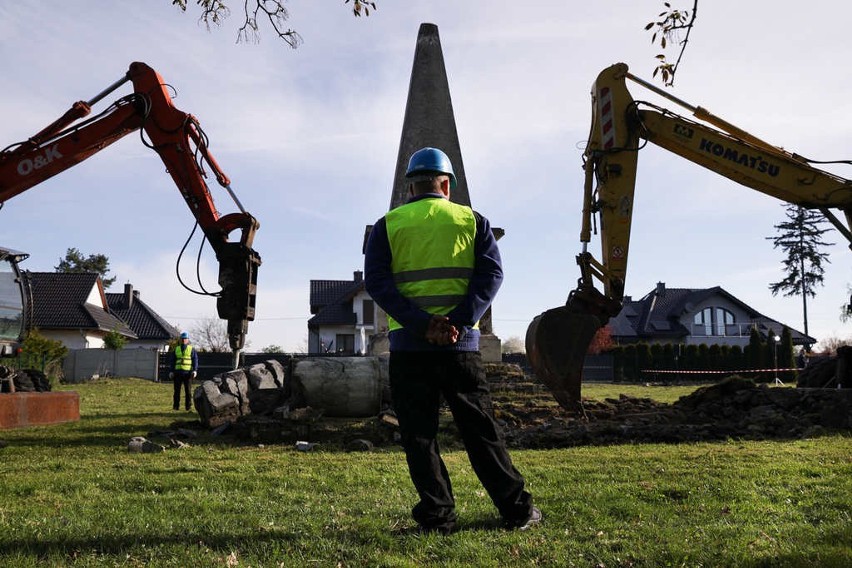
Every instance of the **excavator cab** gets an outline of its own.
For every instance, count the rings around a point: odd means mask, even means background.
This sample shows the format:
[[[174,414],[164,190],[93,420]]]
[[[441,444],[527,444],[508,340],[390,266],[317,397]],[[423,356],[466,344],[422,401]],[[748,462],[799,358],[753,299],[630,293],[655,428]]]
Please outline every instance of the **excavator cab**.
[[[27,297],[23,281],[23,276],[18,266],[20,262],[28,258],[28,254],[0,247],[0,356],[13,356],[24,337],[26,329]]]

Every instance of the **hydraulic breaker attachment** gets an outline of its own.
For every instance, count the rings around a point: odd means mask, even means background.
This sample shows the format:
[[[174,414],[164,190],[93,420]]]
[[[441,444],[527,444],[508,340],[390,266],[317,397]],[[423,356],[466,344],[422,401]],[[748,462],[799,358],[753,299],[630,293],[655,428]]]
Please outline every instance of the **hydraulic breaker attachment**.
[[[261,263],[260,255],[251,248],[240,243],[232,242],[223,244],[217,252],[217,259],[219,263],[219,275],[218,279],[221,291],[217,300],[217,310],[220,318],[227,320],[227,330],[230,347],[234,353],[234,367],[239,366],[239,355],[244,345],[249,321],[254,321],[256,303],[257,269]]]
[[[596,332],[621,310],[620,303],[603,295],[591,286],[582,286],[570,293],[566,306],[548,310],[533,319],[527,330],[526,339],[527,357],[536,376],[548,387],[560,406],[569,411],[582,411],[581,394],[582,373],[585,357]]]

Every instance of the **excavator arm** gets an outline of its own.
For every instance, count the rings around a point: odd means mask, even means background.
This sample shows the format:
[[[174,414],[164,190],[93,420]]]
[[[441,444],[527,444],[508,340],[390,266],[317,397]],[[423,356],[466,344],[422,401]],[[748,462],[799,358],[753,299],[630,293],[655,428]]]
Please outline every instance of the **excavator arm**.
[[[743,185],[790,203],[821,211],[852,245],[852,182],[812,166],[808,160],[767,143],[700,107],[695,107],[630,74],[627,65],[620,63],[601,71],[592,89],[592,124],[584,156],[584,184],[581,235],[582,250],[577,259],[581,274],[577,288],[570,293],[566,305],[546,311],[535,318],[527,330],[527,353],[535,373],[547,384],[560,404],[567,409],[577,409],[580,403],[583,360],[595,333],[620,311],[626,279],[638,154],[646,140]],[[700,122],[680,116],[656,105],[635,101],[626,87],[627,78],[688,109]],[[595,214],[600,216],[600,261],[588,250]]]
[[[90,100],[77,102],[61,117],[26,141],[9,146],[0,153],[0,204],[81,162],[132,132],[143,130],[148,139],[146,144],[156,151],[217,256],[221,291],[217,294],[217,310],[220,318],[227,320],[229,342],[238,363],[239,352],[244,346],[248,323],[254,319],[256,295],[257,269],[261,263],[260,257],[252,247],[259,222],[245,210],[230,187],[230,181],[209,151],[205,135],[195,117],[174,107],[166,82],[155,70],[143,63],[133,62],[124,76]],[[206,168],[211,171],[219,184],[225,188],[240,211],[222,216],[217,210],[206,182]],[[88,118],[94,105],[127,82],[133,84],[133,93],[119,99],[98,115]],[[240,230],[239,241],[229,241],[229,235],[236,230]]]

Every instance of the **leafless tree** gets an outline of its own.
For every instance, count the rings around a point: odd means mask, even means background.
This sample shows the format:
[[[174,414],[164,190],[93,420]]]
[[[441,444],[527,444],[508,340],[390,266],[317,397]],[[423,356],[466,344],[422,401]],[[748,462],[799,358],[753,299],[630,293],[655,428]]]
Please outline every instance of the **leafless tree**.
[[[834,336],[821,338],[817,345],[820,348],[820,352],[825,354],[836,355],[838,347],[849,345],[852,345],[852,337],[844,338]]]
[[[213,318],[208,318],[201,320],[197,320],[190,331],[190,339],[193,345],[198,349],[202,351],[213,352],[226,352],[230,351],[230,346],[227,333],[227,326],[224,320]]]
[[[520,337],[516,336],[511,336],[502,342],[502,349],[501,349],[503,353],[524,353],[524,341]]]

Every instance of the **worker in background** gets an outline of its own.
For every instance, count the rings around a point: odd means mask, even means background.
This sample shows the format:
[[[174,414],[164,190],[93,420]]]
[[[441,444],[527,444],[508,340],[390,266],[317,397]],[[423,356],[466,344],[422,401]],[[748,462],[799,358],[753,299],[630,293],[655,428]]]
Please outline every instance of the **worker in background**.
[[[468,207],[452,203],[449,198],[457,183],[450,160],[442,150],[425,147],[411,155],[406,175],[411,199],[404,205],[392,210],[374,224],[365,251],[365,286],[372,299],[388,314],[390,352],[389,373],[393,405],[398,419],[410,474],[420,499],[411,512],[421,531],[446,534],[455,531],[457,518],[449,474],[441,457],[436,437],[441,399],[446,400],[463,439],[472,467],[499,511],[507,528],[526,530],[543,518],[524,487],[525,481],[510,459],[500,427],[495,422],[480,352],[478,321],[486,312],[502,283],[503,273],[497,244],[488,220]]]
[[[173,380],[174,389],[173,402],[173,410],[179,410],[181,390],[183,388],[185,396],[185,408],[187,411],[191,410],[192,402],[190,390],[191,380],[197,376],[198,362],[198,357],[197,353],[191,344],[188,333],[184,331],[180,335],[179,342],[172,351],[169,377]]]

